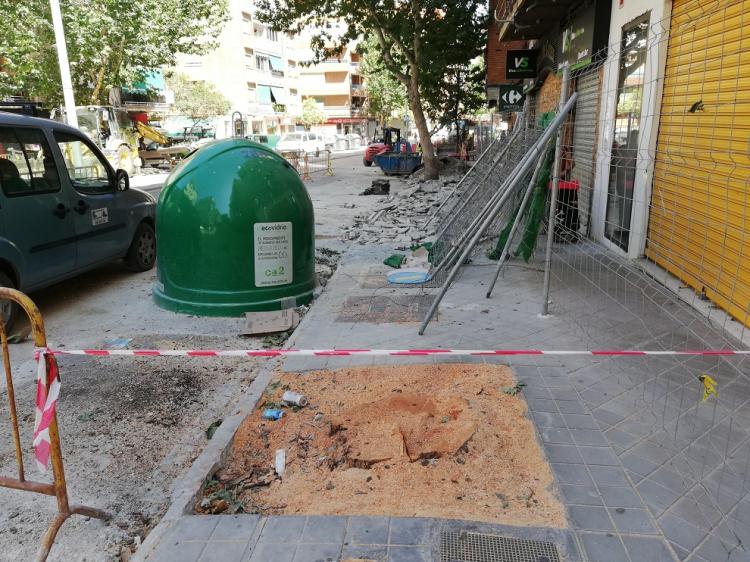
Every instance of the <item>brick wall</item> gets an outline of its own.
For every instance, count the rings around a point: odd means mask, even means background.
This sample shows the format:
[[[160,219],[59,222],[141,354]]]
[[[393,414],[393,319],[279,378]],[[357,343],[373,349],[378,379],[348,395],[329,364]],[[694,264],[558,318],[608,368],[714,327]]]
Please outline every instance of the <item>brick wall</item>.
[[[498,41],[499,25],[493,17],[490,17],[490,24],[486,57],[487,79],[487,85],[514,83],[518,80],[507,80],[505,77],[506,55],[507,50],[522,49],[526,48],[526,40],[502,42]],[[493,14],[497,0],[490,0],[490,14]]]

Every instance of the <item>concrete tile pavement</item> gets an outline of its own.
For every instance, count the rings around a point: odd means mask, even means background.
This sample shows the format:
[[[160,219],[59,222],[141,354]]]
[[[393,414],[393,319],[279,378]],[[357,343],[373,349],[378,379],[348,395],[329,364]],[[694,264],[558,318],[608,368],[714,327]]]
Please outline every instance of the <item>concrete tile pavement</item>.
[[[520,381],[544,451],[554,471],[560,495],[568,511],[571,533],[561,532],[552,538],[568,559],[591,562],[700,561],[750,560],[745,544],[750,544],[750,501],[746,479],[750,460],[750,380],[745,366],[722,358],[640,357],[595,358],[530,356],[454,358],[450,361],[509,363]],[[372,297],[433,294],[435,289],[372,287],[373,264],[393,253],[393,248],[354,248],[346,255],[324,293],[294,335],[294,347],[386,348],[429,347],[566,349],[641,347],[651,349],[704,347],[707,342],[695,334],[701,324],[681,310],[667,318],[655,306],[652,319],[641,309],[638,318],[622,316],[622,304],[597,295],[581,300],[574,294],[550,317],[540,317],[532,304],[540,301],[541,273],[533,267],[508,267],[491,300],[484,297],[489,270],[480,261],[465,268],[443,302],[439,316],[420,338],[416,322],[378,323],[366,319],[342,321],[341,308],[346,296]],[[447,520],[410,531],[421,524],[418,519],[348,518],[342,540],[342,519],[319,518],[281,524],[272,518],[256,521],[256,527],[273,529],[280,524],[290,535],[282,542],[264,541],[262,532],[248,539],[240,560],[259,560],[273,552],[272,560],[336,560],[355,555],[381,560],[437,560],[435,530],[455,524]],[[381,363],[402,364],[446,361],[439,358],[404,358],[327,357],[285,359],[284,371],[304,371]],[[702,403],[696,376],[709,370],[732,395],[726,400]],[[196,556],[210,556],[212,542],[238,551],[237,541],[190,539],[178,546],[193,557],[198,542],[204,545]],[[392,539],[420,533],[427,544],[400,544]],[[514,536],[527,530],[494,526],[489,531]],[[565,301],[566,296],[560,287],[554,295],[557,302]],[[318,540],[328,532],[317,529],[330,529],[332,543]],[[621,299],[633,307],[632,299],[626,295]]]

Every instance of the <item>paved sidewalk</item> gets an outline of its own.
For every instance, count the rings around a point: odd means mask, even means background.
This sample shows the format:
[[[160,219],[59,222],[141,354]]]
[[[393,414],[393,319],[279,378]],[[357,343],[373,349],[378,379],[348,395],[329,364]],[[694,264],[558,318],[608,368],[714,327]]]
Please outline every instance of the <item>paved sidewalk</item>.
[[[595,357],[525,357],[474,357],[472,361],[508,363],[525,386],[523,393],[567,511],[571,532],[491,526],[486,532],[512,537],[539,531],[555,544],[564,560],[598,562],[750,561],[750,498],[746,479],[750,453],[750,381],[746,364],[717,357]],[[559,289],[554,298],[567,300],[568,308],[546,318],[538,316],[542,273],[533,266],[511,264],[490,300],[483,297],[491,271],[480,258],[465,269],[442,303],[439,316],[421,337],[417,335],[418,322],[435,289],[392,287],[383,282],[386,267],[378,265],[394,248],[354,248],[347,254],[324,292],[294,336],[293,347],[390,348],[423,347],[549,349],[632,348],[701,348],[712,335],[711,327],[692,317],[690,311],[678,305],[668,318],[655,309],[635,319],[622,311],[638,293],[651,287],[625,287],[619,303],[608,295],[591,295],[581,301]],[[375,560],[439,560],[436,528],[463,524],[430,520],[430,543],[405,545],[392,540],[404,525],[428,525],[415,519],[294,517],[225,519],[185,515],[148,560],[344,560],[353,546],[368,546]],[[356,357],[286,358],[282,369],[294,372],[383,363],[467,362],[470,358]],[[722,401],[702,402],[697,374],[709,371],[719,382]],[[379,542],[356,544],[354,528],[380,536]],[[307,541],[306,536],[334,528],[332,543]],[[235,528],[242,540],[219,541],[226,528]],[[295,536],[273,544],[278,528]],[[194,558],[173,558],[178,550]]]

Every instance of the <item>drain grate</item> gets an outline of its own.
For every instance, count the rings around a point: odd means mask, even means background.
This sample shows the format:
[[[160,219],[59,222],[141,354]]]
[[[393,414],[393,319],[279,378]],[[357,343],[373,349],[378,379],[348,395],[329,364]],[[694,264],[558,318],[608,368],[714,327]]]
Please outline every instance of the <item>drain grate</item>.
[[[468,532],[443,531],[441,535],[441,562],[559,562],[559,556],[555,545],[549,542],[510,538],[499,536]]]

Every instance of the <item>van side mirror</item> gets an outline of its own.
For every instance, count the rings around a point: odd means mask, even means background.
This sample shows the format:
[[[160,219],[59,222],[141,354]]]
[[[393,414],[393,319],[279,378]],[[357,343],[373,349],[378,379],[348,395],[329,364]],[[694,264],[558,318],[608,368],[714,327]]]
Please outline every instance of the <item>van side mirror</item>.
[[[129,190],[129,177],[127,172],[122,169],[118,169],[115,174],[115,186],[117,191],[123,192]]]

